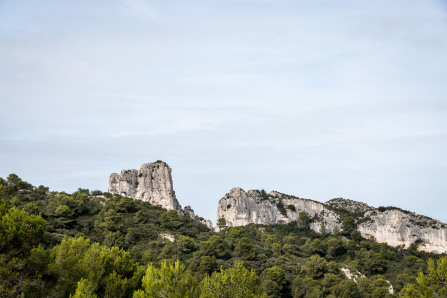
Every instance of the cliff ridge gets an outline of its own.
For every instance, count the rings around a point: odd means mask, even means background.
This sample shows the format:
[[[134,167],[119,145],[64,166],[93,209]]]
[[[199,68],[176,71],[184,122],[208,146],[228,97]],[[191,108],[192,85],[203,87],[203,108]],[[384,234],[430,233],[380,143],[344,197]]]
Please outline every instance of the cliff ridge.
[[[325,231],[330,233],[342,230],[343,226],[343,219],[349,216],[354,218],[357,231],[365,238],[373,237],[379,242],[384,242],[392,246],[403,246],[407,248],[414,243],[419,250],[437,253],[447,253],[447,225],[437,220],[411,212],[394,207],[373,207],[361,202],[339,198],[333,199],[325,203],[304,199],[274,191],[267,193],[263,190],[250,190],[246,192],[240,188],[233,188],[219,201],[217,211],[217,222],[224,222],[226,226],[244,226],[252,223],[265,225],[290,223],[298,220],[301,212],[306,212],[310,221],[310,228],[317,232]]]

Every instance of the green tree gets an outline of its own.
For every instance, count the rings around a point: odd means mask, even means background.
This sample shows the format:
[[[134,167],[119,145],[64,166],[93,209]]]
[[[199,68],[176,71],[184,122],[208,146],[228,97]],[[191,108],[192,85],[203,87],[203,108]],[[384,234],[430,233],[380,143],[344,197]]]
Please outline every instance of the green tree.
[[[215,256],[201,256],[199,266],[199,268],[198,268],[202,274],[210,274],[219,268]]]
[[[261,275],[261,284],[265,291],[269,297],[281,297],[284,292],[285,286],[286,284],[285,273],[283,269],[277,266],[265,269]]]
[[[14,207],[8,210],[4,209],[0,212],[5,213],[1,216],[0,223],[0,253],[5,253],[8,255],[14,256],[27,254],[33,247],[41,241],[46,225],[46,221],[39,216],[34,215],[30,215],[26,212]]]
[[[248,271],[241,262],[235,262],[234,268],[230,268],[225,270],[221,268],[220,272],[215,272],[210,276],[206,276],[201,283],[201,293],[200,297],[206,297],[231,298],[254,297],[258,297],[263,294],[262,287],[260,287],[260,282],[258,277],[254,271]]]
[[[379,298],[386,297],[394,297],[389,293],[390,285],[388,281],[381,275],[376,275],[369,278],[364,277],[357,279],[357,284],[360,292],[363,297],[375,297]]]
[[[345,298],[358,298],[362,297],[356,283],[353,280],[349,279],[341,281],[338,285],[337,284],[334,288],[332,292],[336,297]],[[378,296],[372,296],[375,297],[380,297]]]
[[[311,219],[308,213],[303,211],[299,213],[297,223],[299,228],[305,230],[303,231],[308,231],[310,228]]]
[[[233,248],[237,242],[244,234],[244,230],[242,227],[238,226],[234,227],[230,227],[225,231],[227,231],[225,236],[226,238],[226,240],[230,247]]]
[[[323,279],[321,282],[321,284],[323,288],[323,294],[325,297],[329,295],[333,292],[335,287],[337,287],[337,285],[339,285],[342,280],[342,278],[334,274],[330,273],[325,273]]]
[[[222,218],[219,218],[217,222],[217,227],[218,225],[219,229],[222,229],[226,228],[226,219],[224,217],[220,217]]]
[[[129,254],[125,251],[116,247],[109,248],[95,243],[91,244],[89,240],[81,237],[77,238],[65,239],[59,244],[52,249],[51,254],[53,260],[49,266],[49,270],[57,282],[54,288],[53,292],[65,296],[74,293],[78,282],[83,278],[87,279],[90,283],[90,286],[94,288],[95,293],[101,296],[116,297],[125,297],[131,295],[138,285],[143,274],[143,269],[132,261]]]
[[[82,278],[77,284],[77,286],[76,291],[74,295],[70,295],[70,298],[97,298],[97,296],[95,293],[95,288],[89,280]]]
[[[196,250],[197,248],[197,247],[193,238],[181,235],[180,235],[178,241],[177,239],[176,243],[181,252],[187,254],[192,252]]]
[[[7,209],[0,203],[0,292],[2,297],[16,297],[22,295],[28,296],[41,294],[44,288],[40,276],[46,267],[47,255],[41,246],[36,248],[38,243],[42,241],[43,234],[45,229],[46,223],[40,216],[30,215],[26,212],[15,208]]]
[[[302,268],[301,270],[308,276],[314,279],[318,279],[323,277],[326,272],[328,272],[328,265],[327,261],[323,258],[317,255],[313,255],[307,259],[306,263]]]
[[[147,268],[146,273],[142,280],[144,290],[139,290],[134,293],[133,297],[174,297],[178,298],[185,297],[196,297],[198,293],[197,285],[189,272],[185,271],[185,267],[178,259],[174,264],[164,261],[161,263],[161,267],[157,268],[151,264]]]
[[[282,245],[277,235],[263,234],[261,239],[264,245],[264,248],[272,252],[274,256],[279,257],[277,256],[281,255]]]
[[[366,248],[362,248],[355,253],[357,259],[359,264],[359,268],[361,272],[363,272],[368,275],[381,274],[385,272],[387,263],[385,259],[380,254],[373,251],[365,249]]]
[[[226,244],[222,239],[222,238],[216,235],[212,235],[207,241],[201,241],[200,244],[200,250],[199,250],[201,255],[215,256],[217,258],[221,259],[225,259],[227,258],[229,254],[228,252],[228,248]]]
[[[60,218],[58,218],[58,222],[65,225],[72,223],[72,219],[70,219],[74,216],[74,212],[70,209],[70,207],[66,205],[60,205],[56,208],[55,213],[55,215]]]
[[[330,257],[334,258],[336,257],[344,254],[346,250],[345,249],[343,245],[343,241],[342,240],[331,237],[327,240],[327,255]]]
[[[20,190],[32,190],[33,188],[33,187],[30,183],[23,181],[20,177],[15,174],[10,174],[7,178],[7,184],[12,187],[15,191]]]
[[[355,218],[351,216],[346,216],[348,217],[343,218],[342,225],[343,232],[341,233],[344,235],[349,235],[356,229],[356,225]]]
[[[184,223],[181,218],[178,214],[177,210],[170,210],[166,212],[161,214],[160,219],[161,226],[167,229],[172,230],[176,230],[180,228]]]
[[[243,259],[250,260],[255,259],[256,257],[256,253],[253,247],[253,245],[247,237],[243,237],[237,241],[234,251],[236,255]]]
[[[309,277],[305,277],[303,278],[300,276],[298,276],[293,280],[292,285],[292,294],[294,298],[319,298],[323,296],[323,293],[320,284],[315,280]]]
[[[430,258],[427,262],[428,266],[428,274],[419,273],[419,275],[417,278],[417,285],[412,284],[412,285],[407,286],[404,292],[406,297],[447,297],[447,257],[441,257],[436,264],[434,260]]]

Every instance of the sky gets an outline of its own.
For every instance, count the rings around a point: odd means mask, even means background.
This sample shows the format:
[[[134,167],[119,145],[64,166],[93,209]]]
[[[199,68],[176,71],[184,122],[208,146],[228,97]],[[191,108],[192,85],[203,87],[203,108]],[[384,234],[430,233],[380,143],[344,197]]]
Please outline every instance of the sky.
[[[364,202],[373,206],[396,206],[447,222],[447,18],[447,2],[439,0],[352,1],[226,0],[159,1],[145,0],[40,0],[0,0],[0,178],[15,173],[32,184],[49,186],[50,190],[72,192],[80,188],[107,190],[109,174],[126,169],[137,169],[144,163],[162,160],[170,165],[177,198],[182,206],[190,205],[198,215],[215,221],[218,201],[233,188],[274,190],[323,202],[339,197]]]

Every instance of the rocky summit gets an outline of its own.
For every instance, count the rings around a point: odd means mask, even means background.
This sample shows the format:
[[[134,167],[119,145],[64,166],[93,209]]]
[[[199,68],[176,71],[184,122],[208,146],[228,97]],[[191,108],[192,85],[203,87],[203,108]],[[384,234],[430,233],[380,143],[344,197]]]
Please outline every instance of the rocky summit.
[[[240,188],[234,188],[219,201],[217,211],[217,219],[218,223],[223,221],[226,226],[242,226],[250,224],[261,224],[265,225],[276,224],[286,224],[298,220],[301,212],[306,212],[310,221],[310,228],[318,232],[326,231],[331,232],[341,231],[343,227],[343,219],[349,216],[355,220],[355,228],[363,237],[368,238],[374,237],[378,242],[384,242],[392,246],[403,246],[408,248],[411,244],[415,244],[419,250],[437,253],[447,253],[447,225],[436,220],[394,207],[383,207],[375,208],[363,203],[340,198],[331,200],[325,203],[299,198],[274,191],[267,193],[262,190],[250,190],[246,192]]]
[[[173,188],[171,173],[172,169],[164,162],[159,161],[152,163],[147,163],[142,165],[139,170],[134,169],[126,170],[122,170],[120,174],[114,173],[109,176],[109,183],[108,192],[127,196],[134,199],[145,201],[169,210],[176,210],[181,211],[181,207],[176,198]]]

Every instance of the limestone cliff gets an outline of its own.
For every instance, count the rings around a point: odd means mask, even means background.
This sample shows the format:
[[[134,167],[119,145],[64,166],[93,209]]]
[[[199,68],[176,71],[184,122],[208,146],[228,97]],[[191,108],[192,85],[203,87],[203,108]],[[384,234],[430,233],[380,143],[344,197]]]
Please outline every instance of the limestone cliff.
[[[330,208],[349,211],[353,217],[357,218],[357,230],[366,238],[374,237],[379,242],[384,242],[392,246],[398,246],[402,245],[407,248],[413,243],[417,245],[418,249],[429,252],[440,253],[447,252],[447,225],[433,219],[394,207],[383,207],[375,208],[363,203],[344,199],[334,199],[325,203]]]
[[[108,192],[115,194],[120,194],[125,195],[134,199],[142,200],[169,210],[176,210],[181,211],[181,207],[176,198],[173,188],[171,173],[171,168],[165,163],[160,161],[153,163],[147,163],[142,165],[139,170],[132,169],[130,170],[122,170],[120,174],[114,173],[110,175]]]
[[[254,190],[250,190],[247,192],[240,188],[234,188],[219,201],[218,205],[217,220],[224,217],[227,226],[243,226],[251,223],[268,225],[271,224],[285,224],[297,220],[300,212],[305,211],[313,218],[318,219],[311,222],[311,228],[318,232],[321,228],[323,223],[326,230],[332,231],[335,226],[340,227],[340,218],[336,213],[328,209],[321,203],[315,201],[297,198],[273,191],[268,194],[262,191]]]
[[[357,224],[357,230],[365,237],[373,236],[378,242],[385,242],[392,246],[396,246],[403,245],[407,247],[414,243],[418,246],[418,249],[429,252],[442,253],[447,252],[447,226],[439,221],[435,220],[419,215],[405,211],[392,208],[380,212],[380,208],[365,213],[362,220]]]
[[[268,225],[273,224],[285,224],[297,220],[300,212],[305,211],[312,218],[310,226],[313,230],[319,232],[323,224],[327,232],[331,232],[336,227],[341,230],[343,216],[351,216],[356,219],[357,229],[365,238],[373,237],[379,242],[384,242],[392,246],[402,245],[407,248],[413,243],[417,245],[418,249],[430,252],[441,253],[447,252],[447,225],[427,217],[393,207],[383,207],[375,208],[363,203],[339,198],[323,203],[291,196],[273,191],[267,194],[263,191],[253,190],[246,192],[240,188],[234,188],[218,202],[217,220],[224,218],[227,226],[243,226],[251,223]]]

